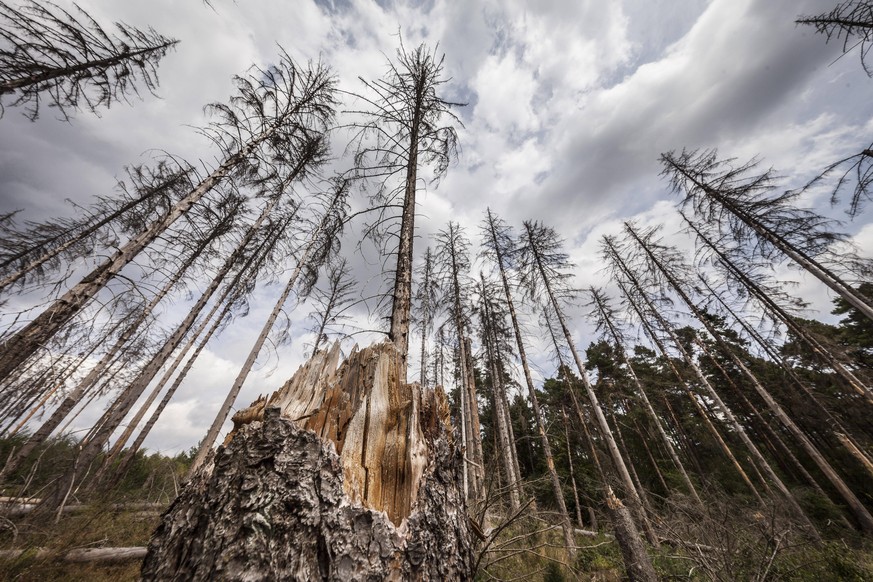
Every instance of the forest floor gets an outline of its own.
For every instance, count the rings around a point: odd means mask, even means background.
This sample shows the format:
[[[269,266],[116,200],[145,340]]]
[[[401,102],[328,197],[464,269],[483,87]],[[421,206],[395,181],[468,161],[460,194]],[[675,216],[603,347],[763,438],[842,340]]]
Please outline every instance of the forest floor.
[[[738,549],[732,549],[731,564],[722,563],[728,556],[712,550],[707,559],[692,551],[666,544],[651,552],[657,572],[665,580],[707,580],[711,579],[816,581],[873,581],[873,545],[867,542],[855,547],[833,540],[818,548],[803,544],[769,548],[764,554],[773,558],[762,562]],[[550,526],[541,518],[533,517],[520,520],[503,530],[481,561],[476,580],[527,580],[549,582],[580,580],[610,582],[624,579],[621,557],[612,537],[604,533],[577,536],[578,549],[572,566],[568,565],[563,549],[560,530]],[[45,548],[60,555],[74,549],[88,548],[145,546],[161,517],[157,511],[125,510],[107,503],[64,515],[56,525],[53,517],[40,521],[25,517],[1,518],[0,550],[12,548]],[[137,560],[116,564],[75,564],[60,562],[50,556],[37,557],[31,552],[16,559],[0,560],[0,580],[39,581],[51,580],[92,582],[137,580],[141,563]],[[719,574],[734,573],[734,578],[714,577]]]

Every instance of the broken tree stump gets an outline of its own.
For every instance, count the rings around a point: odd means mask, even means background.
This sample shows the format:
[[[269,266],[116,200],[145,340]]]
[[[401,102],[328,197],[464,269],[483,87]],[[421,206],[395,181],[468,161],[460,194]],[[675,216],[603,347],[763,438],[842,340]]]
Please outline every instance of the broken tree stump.
[[[316,354],[268,399],[263,397],[234,416],[234,429],[212,458],[198,471],[166,513],[151,540],[141,573],[144,580],[385,580],[463,580],[472,578],[472,553],[468,519],[459,483],[460,457],[452,438],[447,401],[441,390],[429,390],[401,382],[401,360],[393,344],[386,342],[353,352],[339,367],[339,344]]]

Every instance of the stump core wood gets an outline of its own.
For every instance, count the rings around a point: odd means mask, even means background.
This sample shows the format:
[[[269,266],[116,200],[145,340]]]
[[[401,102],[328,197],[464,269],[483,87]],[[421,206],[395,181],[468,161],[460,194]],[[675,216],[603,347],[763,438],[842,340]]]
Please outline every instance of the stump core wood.
[[[339,367],[339,344],[316,354],[270,397],[262,397],[233,417],[234,428],[212,458],[199,470],[164,516],[151,541],[142,571],[143,580],[377,580],[462,580],[471,578],[472,555],[468,521],[459,483],[460,458],[452,440],[447,400],[442,392],[402,382],[400,354],[387,342],[353,351]]]

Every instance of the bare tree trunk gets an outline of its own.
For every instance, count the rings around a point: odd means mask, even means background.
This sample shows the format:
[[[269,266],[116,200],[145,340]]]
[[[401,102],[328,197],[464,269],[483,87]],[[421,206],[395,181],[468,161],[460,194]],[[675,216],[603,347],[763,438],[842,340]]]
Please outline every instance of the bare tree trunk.
[[[339,346],[315,354],[281,389],[234,415],[235,429],[210,461],[201,467],[163,518],[150,543],[142,571],[143,580],[181,579],[199,581],[222,579],[354,580],[359,579],[471,580],[473,563],[469,527],[459,486],[460,460],[451,439],[448,409],[444,394],[401,381],[404,359],[392,343],[385,343],[356,351],[337,369]]]
[[[215,320],[210,328],[199,344],[159,403],[115,470],[113,483],[106,486],[109,488],[124,476],[125,472],[154,426],[193,366],[199,356],[221,324],[232,306],[231,302],[227,303],[225,308]],[[182,353],[178,355],[169,373],[165,375],[159,387],[171,376],[171,372],[180,364],[190,346],[196,341],[203,329],[196,332]],[[211,319],[212,313],[204,319],[204,325]],[[145,405],[139,410],[144,414],[147,409]],[[107,459],[103,467],[107,467],[111,459]],[[138,420],[131,421],[132,426],[135,421],[138,425]],[[221,305],[220,300],[215,306]],[[118,453],[122,452],[120,448]]]
[[[544,425],[535,388],[528,364],[526,352],[505,268],[503,254],[497,244],[497,261],[506,300],[512,322],[515,338],[529,396],[536,421],[538,430],[543,446],[543,450],[556,499],[561,513],[563,530],[566,545],[571,556],[575,556],[575,542],[573,537],[572,526],[563,496],[563,492],[558,478],[548,437]],[[489,210],[489,219],[491,234],[496,241],[493,222]]]
[[[622,432],[614,413],[611,412],[613,423],[616,429],[616,433],[618,437],[618,444],[623,457],[627,459],[627,465],[634,483],[639,493],[643,508],[649,520],[654,519],[655,515],[646,491],[636,471],[634,463],[630,456],[626,445],[624,441]]]
[[[735,455],[711,420],[708,414],[702,407],[698,399],[673,362],[664,344],[651,326],[642,307],[638,305],[622,281],[618,281],[619,287],[640,319],[642,325],[646,333],[656,346],[673,374],[684,390],[711,434],[755,497],[761,506],[766,506],[764,500]],[[617,254],[612,254],[613,257],[626,275],[640,292],[641,299],[646,302],[649,311],[668,335],[673,343],[681,350],[681,344],[670,326],[654,308],[649,299],[643,292],[633,275],[627,271]],[[683,352],[683,356],[688,356]]]
[[[461,425],[461,438],[462,440],[460,449],[463,462],[462,473],[463,490],[465,498],[468,502],[471,498],[471,487],[470,464],[467,457],[469,443],[471,439],[470,432],[470,424],[468,418],[468,405],[466,396],[463,386],[463,379],[465,376],[462,371],[461,366],[460,349],[455,351],[456,357],[454,371],[455,383],[458,395],[459,413]]]
[[[572,533],[572,527],[560,483],[555,466],[551,448],[544,424],[536,392],[528,364],[520,329],[508,285],[504,277],[504,286],[517,343],[519,353],[531,403],[539,434],[543,447],[543,451],[557,502],[562,518],[562,523],[566,545],[571,555],[575,555],[575,543]]]
[[[166,339],[162,346],[135,378],[121,393],[110,408],[99,419],[83,441],[80,456],[84,460],[76,465],[81,468],[88,468],[112,434],[135,404],[161,368],[193,326],[197,318],[234,265],[249,239],[247,235],[244,243],[240,244],[223,265],[183,320]],[[54,488],[54,493],[45,497],[45,503],[57,503],[57,493],[63,488],[60,482]],[[71,472],[60,481],[75,482],[80,476]],[[246,234],[253,236],[256,229],[253,225]]]
[[[396,265],[389,337],[397,346],[403,358],[404,364],[403,380],[406,379],[406,365],[408,365],[408,352],[412,291],[413,249],[414,243],[414,226],[416,202],[419,127],[421,120],[420,102],[416,101],[409,146],[409,154],[405,178],[404,195]]]
[[[568,427],[569,421],[565,410],[562,406],[562,414],[564,433],[567,451],[568,461],[568,465],[574,497],[574,501],[577,524],[580,528],[584,529],[584,524],[582,516],[580,503],[577,486],[575,478],[575,473],[572,458],[572,449],[569,437]]]
[[[787,328],[799,338],[821,359],[825,362],[845,380],[855,392],[864,397],[868,403],[873,404],[873,390],[858,378],[831,354],[828,350],[821,346],[817,340],[775,301],[754,281],[736,265],[734,261],[727,256],[696,227],[698,226],[683,216],[684,220],[694,230],[696,234],[716,255],[727,270],[746,287],[764,309],[768,311],[785,324]]]
[[[189,470],[189,476],[194,474],[203,462],[218,436],[243,385],[256,361],[259,354],[297,281],[302,270],[308,263],[319,242],[319,238],[327,227],[333,207],[339,203],[343,190],[339,189],[324,214],[317,228],[310,234],[310,238],[289,279],[282,293],[276,302],[270,315],[265,323],[248,356],[229,391],[212,424],[201,444]]]
[[[670,440],[643,387],[636,374],[624,348],[620,342],[620,337],[599,296],[592,294],[602,318],[610,332],[637,390],[646,410],[653,421],[673,463],[680,472],[688,490],[699,506],[704,507],[696,489],[689,477]]]
[[[836,489],[847,504],[864,532],[869,535],[873,534],[873,517],[870,513],[806,435],[786,413],[753,374],[720,337],[708,321],[701,319],[703,324],[719,345],[732,361],[750,381],[755,389],[773,413],[797,440],[801,447],[813,461]],[[692,307],[697,317],[702,317],[696,307]],[[683,300],[689,300],[682,292]],[[698,338],[698,345],[704,345]]]
[[[496,399],[500,399],[502,411],[504,415],[502,423],[505,429],[507,441],[509,445],[508,453],[512,469],[512,478],[519,500],[525,496],[522,486],[522,480],[513,428],[509,402],[507,396],[506,387],[501,371],[506,369],[504,364],[503,355],[493,329],[491,329],[491,340],[493,361],[496,377]],[[490,307],[488,319],[491,322]]]
[[[256,251],[252,253],[225,288],[221,295],[188,342],[176,357],[169,370],[165,373],[152,393],[152,397],[144,403],[136,417],[129,423],[128,430],[118,439],[103,466],[106,469],[114,456],[121,452],[122,447],[151,404],[153,398],[157,396],[201,335],[220,307],[224,307],[203,338],[196,349],[172,384],[122,460],[115,472],[115,480],[122,477],[127,467],[164,410],[186,377],[201,353],[233,307],[233,296],[241,279],[245,276],[253,276],[257,269],[257,264],[263,256],[264,250],[270,248],[269,239],[265,238]]]
[[[634,427],[647,454],[647,456],[664,491],[669,494],[671,490],[666,481],[657,461],[654,456],[648,443],[648,434],[643,431],[635,419],[633,419]],[[624,403],[625,409],[630,411],[629,404],[625,399]],[[628,450],[625,445],[625,450]]]
[[[486,355],[492,381],[492,388],[494,415],[494,419],[499,439],[499,454],[503,465],[510,502],[510,508],[513,513],[519,510],[521,497],[520,482],[520,476],[516,474],[517,463],[512,459],[515,455],[515,443],[510,438],[509,429],[507,425],[508,415],[506,404],[505,387],[498,366],[495,351],[499,349],[494,340],[491,328],[491,316],[487,301],[483,301],[483,307],[486,313],[485,318],[487,324],[483,332]]]
[[[466,459],[469,465],[472,489],[471,505],[478,505],[485,499],[484,468],[481,437],[481,426],[479,418],[478,401],[476,394],[474,375],[472,368],[471,347],[469,339],[463,334],[463,330],[459,330],[462,339],[459,350],[459,357],[462,364],[460,368],[462,379],[461,384],[462,394],[466,404],[468,441]]]
[[[622,482],[626,494],[639,511],[644,532],[649,543],[655,547],[659,547],[659,542],[644,511],[640,495],[636,490],[626,465],[614,439],[596,395],[588,379],[586,370],[576,349],[574,341],[567,325],[561,308],[553,292],[550,279],[541,262],[539,254],[535,251],[534,255],[546,292],[546,299],[554,312],[575,363],[577,370],[586,392],[588,399],[615,468]],[[525,226],[530,232],[530,224],[525,222]]]
[[[84,362],[90,357],[100,344],[95,341],[91,348],[74,362],[61,372],[55,384],[43,397],[18,423],[9,434],[12,436],[16,435],[39,410],[43,408],[59,389],[65,386],[67,382]],[[2,482],[2,475],[0,475],[0,482]],[[0,436],[5,435],[5,430]]]
[[[241,151],[227,158],[224,162],[159,220],[123,245],[109,258],[53,303],[38,316],[0,346],[0,382],[6,378],[27,359],[34,354],[99,292],[109,280],[115,276],[145,248],[225,178],[235,166],[245,158],[265,136],[260,136],[246,145]]]

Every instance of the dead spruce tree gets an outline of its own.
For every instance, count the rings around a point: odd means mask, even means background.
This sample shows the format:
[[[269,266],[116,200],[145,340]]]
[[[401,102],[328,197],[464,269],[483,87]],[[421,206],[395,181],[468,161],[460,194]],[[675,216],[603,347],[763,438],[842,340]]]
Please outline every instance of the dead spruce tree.
[[[829,12],[813,15],[800,16],[795,23],[814,27],[817,33],[825,35],[826,42],[841,41],[844,55],[858,47],[862,66],[868,76],[873,77],[873,69],[867,59],[873,43],[873,3],[869,0],[845,0],[840,2]],[[827,178],[837,176],[831,188],[831,204],[835,206],[842,191],[852,189],[847,214],[853,218],[860,212],[862,200],[869,200],[873,183],[873,143],[858,153],[848,156],[829,165],[803,189],[806,189]]]
[[[710,262],[721,273],[737,295],[748,298],[765,314],[771,319],[783,325],[802,342],[808,346],[815,356],[831,368],[857,393],[873,405],[873,390],[817,340],[796,318],[795,314],[800,305],[798,300],[789,296],[784,290],[769,278],[760,273],[759,264],[731,251],[730,247],[716,242],[717,233],[711,233],[701,224],[680,211],[681,216],[702,247],[701,259]]]
[[[255,262],[263,243],[258,244],[258,237],[264,232],[275,237],[267,242],[271,248],[288,233],[283,230],[278,230],[265,223],[268,219],[276,220],[287,228],[297,219],[298,204],[293,200],[279,206],[287,192],[282,188],[269,197],[256,220],[248,226],[243,235],[184,318],[166,338],[158,351],[119,395],[84,440],[89,443],[93,438],[105,443],[120,424],[186,336],[195,325],[200,315],[233,271],[238,270],[234,280],[257,278],[257,272],[247,273]],[[225,291],[202,322],[187,345],[205,328],[210,317],[219,309],[222,299],[231,293],[239,292],[230,285],[225,285]],[[118,440],[110,453],[108,461],[119,451],[131,433],[128,429]],[[146,401],[157,397],[157,385]],[[169,369],[158,385],[167,380],[172,373]],[[176,362],[181,361],[177,355]]]
[[[289,156],[296,156],[301,145],[309,140],[310,133],[324,131],[333,114],[334,98],[334,80],[329,70],[319,64],[303,68],[294,63],[287,54],[282,53],[279,64],[264,70],[258,69],[249,76],[235,78],[238,92],[229,105],[215,104],[210,107],[221,118],[205,131],[221,149],[224,159],[214,170],[158,220],[153,222],[117,249],[114,253],[33,319],[0,345],[0,382],[6,378],[36,352],[113,278],[142,251],[217,186],[229,179],[244,183],[263,183]]]
[[[762,507],[766,505],[764,499],[740,462],[702,405],[691,384],[681,373],[652,321],[663,331],[687,363],[690,357],[670,323],[661,313],[667,304],[649,291],[640,280],[622,255],[619,241],[614,237],[605,234],[601,243],[601,255],[614,277],[629,310],[636,316],[646,335],[655,346],[692,403],[712,436]],[[693,367],[694,374],[699,381],[708,382],[697,367]]]
[[[123,433],[116,441],[101,470],[113,469],[109,482],[103,488],[110,489],[123,477],[126,470],[164,410],[184,381],[194,364],[213,336],[223,328],[235,312],[242,313],[247,312],[247,298],[253,291],[259,275],[269,260],[269,255],[275,251],[277,244],[289,230],[297,214],[292,212],[268,227],[247,257],[232,279],[226,283],[218,299],[164,374]],[[123,449],[127,441],[154,401],[184,361],[185,365],[176,377],[130,447]],[[115,457],[124,453],[116,468],[110,465]],[[196,343],[196,348],[186,362],[186,356]],[[94,479],[101,486],[98,474]]]
[[[577,351],[564,314],[564,309],[574,292],[568,282],[571,276],[568,272],[572,267],[563,249],[563,242],[554,230],[539,223],[525,221],[519,251],[519,263],[520,281],[528,297],[542,297],[554,315],[569,348],[602,436],[605,442],[615,469],[621,480],[626,495],[640,517],[642,528],[650,544],[657,547],[658,540],[649,521],[643,512],[642,502],[613,436],[597,397],[588,379],[586,369]]]
[[[825,35],[827,42],[834,40],[838,41],[842,40],[842,49],[844,54],[858,47],[862,64],[867,75],[873,77],[873,68],[867,63],[867,57],[873,44],[873,3],[869,0],[845,0],[840,2],[829,12],[813,15],[800,16],[795,22],[814,27],[817,32]]]
[[[555,466],[553,455],[527,357],[519,320],[512,297],[509,275],[509,270],[518,267],[518,249],[510,226],[493,214],[489,208],[486,214],[486,219],[482,225],[484,254],[494,262],[500,274],[503,289],[515,336],[518,353],[528,391],[528,397],[531,404],[556,500],[559,506],[565,543],[570,555],[575,555],[575,543],[570,519]]]
[[[158,84],[157,67],[159,62],[179,41],[163,37],[153,30],[143,31],[121,23],[114,24],[119,36],[109,34],[90,16],[76,5],[74,10],[68,11],[51,2],[26,0],[18,9],[6,2],[0,2],[0,99],[11,94],[10,105],[27,107],[25,114],[32,120],[37,119],[42,98],[58,110],[62,119],[69,120],[73,110],[87,109],[94,112],[117,101],[128,101],[130,96],[139,94],[138,85],[153,93]]]
[[[208,313],[202,318],[194,332],[187,331],[195,320],[189,315],[178,330],[185,329],[189,339],[178,352],[170,365],[150,392],[122,433],[116,440],[92,481],[92,486],[97,485],[113,461],[122,450],[155,400],[184,360],[187,353],[200,339],[205,330],[209,330],[153,414],[151,422],[152,426],[178,388],[202,350],[221,325],[224,318],[234,310],[240,311],[244,308],[247,296],[252,292],[257,280],[269,266],[271,253],[285,254],[280,249],[283,242],[290,237],[291,227],[298,218],[298,202],[289,199],[282,205],[276,205],[284,197],[278,194],[266,204],[257,221],[249,228],[240,245],[233,254],[243,266],[235,267],[236,273],[230,282],[224,283],[224,288]],[[141,444],[150,429],[147,425],[141,432],[137,440]],[[163,351],[161,359],[164,364],[171,354]],[[213,280],[220,284],[226,275],[222,274]],[[136,450],[128,450],[127,457],[131,458]],[[115,478],[120,477],[120,468],[115,471]],[[195,306],[195,315],[203,308]],[[265,219],[269,219],[269,224],[260,225]],[[253,250],[245,248],[250,242]],[[207,301],[212,292],[208,290]],[[137,444],[130,449],[138,449]]]
[[[500,287],[485,279],[484,273],[480,272],[480,281],[476,289],[478,297],[479,333],[484,350],[484,358],[492,396],[494,420],[498,435],[499,447],[498,455],[501,459],[510,501],[510,509],[513,513],[519,510],[523,494],[521,477],[507,394],[507,387],[510,381],[505,365],[505,356],[512,353],[510,344],[512,331],[506,323],[507,309]]]
[[[382,256],[396,258],[388,336],[395,344],[406,362],[408,352],[411,310],[416,200],[421,164],[432,170],[434,180],[445,174],[457,151],[457,133],[451,125],[441,125],[444,119],[460,123],[450,108],[460,105],[446,100],[437,93],[447,81],[443,71],[443,57],[437,57],[436,50],[422,45],[410,52],[401,44],[394,62],[388,62],[388,71],[382,79],[371,81],[361,79],[369,93],[357,96],[371,109],[355,112],[367,116],[368,122],[358,124],[356,163],[358,174],[378,183],[373,199],[377,216],[366,229],[382,248]],[[399,217],[399,230],[386,237],[386,233]],[[396,248],[391,247],[396,235]],[[399,207],[400,217],[395,213]]]
[[[423,387],[428,386],[428,378],[427,374],[428,358],[427,340],[433,329],[434,321],[439,310],[442,294],[435,272],[435,258],[430,247],[428,247],[417,270],[418,282],[414,298],[417,314],[416,319],[420,327],[421,343],[419,364],[420,368],[419,382]]]
[[[605,331],[611,339],[619,353],[626,367],[626,371],[634,384],[645,409],[656,428],[663,444],[676,468],[680,473],[688,491],[698,504],[702,507],[702,502],[693,483],[690,479],[681,460],[658,415],[655,411],[642,384],[636,374],[624,348],[623,336],[616,322],[616,314],[602,290],[591,287],[587,290],[592,308],[592,318],[598,329]]]
[[[482,447],[479,413],[479,406],[470,350],[469,333],[470,315],[468,306],[470,302],[468,290],[471,285],[468,274],[470,268],[469,251],[470,243],[457,223],[449,222],[446,228],[438,232],[435,238],[435,253],[437,260],[435,267],[435,274],[445,292],[449,305],[447,311],[453,322],[458,343],[459,379],[459,400],[464,404],[461,408],[464,419],[468,473],[470,488],[470,504],[475,507],[484,500],[484,459]]]
[[[588,428],[588,420],[575,394],[577,383],[570,373],[570,368],[565,364],[563,352],[555,332],[552,311],[548,306],[544,306],[543,313],[545,326],[549,333],[558,367],[570,395],[589,448],[591,461],[595,465],[600,482],[602,486],[601,491],[604,503],[615,533],[615,538],[620,550],[628,579],[635,582],[655,582],[658,577],[633,516],[630,510],[615,494],[608,475],[600,461],[591,433]],[[597,528],[592,518],[592,527]],[[595,421],[594,426],[600,426]]]
[[[697,362],[681,342],[677,342],[676,347],[682,354],[687,363],[694,369],[695,373],[709,396],[729,423],[751,454],[758,467],[763,471],[767,479],[777,489],[789,506],[792,512],[804,525],[811,536],[818,539],[818,532],[791,492],[784,483],[761,452],[759,447],[755,444],[733,412],[725,403]],[[639,261],[633,271],[641,273],[640,277],[652,277],[653,273],[647,269],[646,258],[652,258],[647,255],[641,256],[626,247],[625,252],[630,253],[635,260]],[[654,288],[661,289],[657,284],[657,279],[650,279]],[[682,277],[690,280],[690,274],[686,271]]]
[[[82,257],[95,254],[104,247],[103,240],[107,238],[113,242],[115,232],[131,235],[145,221],[153,220],[165,212],[176,199],[173,195],[189,191],[193,186],[190,181],[195,174],[193,168],[179,164],[174,160],[160,160],[152,167],[142,165],[127,169],[128,180],[119,183],[116,194],[102,197],[84,211],[84,215],[66,219],[54,219],[36,223],[30,222],[19,230],[11,220],[0,224],[0,293],[9,292],[15,284],[31,287],[42,282],[50,275],[56,275],[65,265]]]
[[[351,269],[346,259],[342,258],[335,261],[328,269],[326,273],[326,282],[324,287],[314,287],[310,296],[313,301],[313,310],[309,317],[314,323],[313,332],[315,336],[312,352],[313,355],[328,342],[330,334],[342,328],[349,317],[346,312],[359,302],[354,300],[357,288],[357,283],[352,277]]]
[[[788,430],[807,454],[840,494],[861,526],[862,530],[869,535],[873,533],[873,518],[855,494],[838,474],[800,427],[793,421],[762,384],[725,341],[689,294],[691,293],[684,281],[687,270],[677,250],[665,246],[658,241],[656,228],[641,233],[629,223],[625,223],[625,231],[637,245],[644,255],[643,259],[649,276],[656,280],[664,283],[676,293],[694,316],[704,327],[720,348],[748,380],[771,411]]]
[[[273,307],[246,359],[200,446],[189,470],[189,475],[193,475],[211,451],[221,429],[225,422],[236,399],[255,363],[288,298],[297,285],[302,273],[305,280],[303,286],[306,290],[300,295],[307,295],[313,284],[318,271],[338,250],[338,240],[346,220],[347,210],[348,182],[339,179],[330,193],[320,218],[313,224],[307,225],[306,229],[310,234],[300,250],[291,274]]]
[[[862,277],[871,270],[869,262],[856,257],[846,246],[846,236],[835,231],[835,224],[810,210],[794,207],[799,192],[789,191],[774,196],[775,178],[772,170],[754,175],[755,161],[734,166],[733,160],[718,160],[715,150],[698,152],[662,153],[663,175],[668,178],[674,192],[682,197],[682,207],[691,207],[699,219],[736,243],[737,248],[749,256],[759,255],[769,259],[786,257],[817,278],[867,317],[873,320],[873,305],[844,280],[845,274]]]
[[[709,297],[716,300],[718,306],[731,318],[736,322],[749,338],[760,347],[764,354],[784,372],[790,379],[792,384],[801,390],[813,404],[818,412],[833,430],[842,437],[838,439],[850,454],[860,459],[862,463],[873,476],[873,461],[863,451],[863,447],[840,421],[821,401],[807,384],[799,378],[795,371],[782,356],[773,342],[762,336],[761,332],[757,329],[741,314],[725,300],[704,276],[700,273],[698,279]]]
[[[167,297],[182,284],[184,278],[195,263],[210,260],[214,254],[205,252],[211,247],[222,244],[224,238],[237,220],[242,200],[235,198],[231,205],[220,212],[211,211],[207,217],[215,221],[199,235],[191,223],[181,232],[168,237],[171,246],[183,247],[182,253],[178,256],[179,263],[174,264],[162,286],[141,309],[132,313],[125,321],[121,333],[80,381],[64,397],[48,419],[32,434],[14,456],[10,457],[0,474],[0,480],[22,462],[35,447],[43,443],[82,399],[95,392],[95,388],[122,352],[128,349],[133,342],[150,327],[156,309]]]
[[[371,101],[377,110],[361,128],[358,144],[359,176],[381,178],[379,216],[391,215],[390,199],[402,208],[395,274],[389,341],[351,352],[341,364],[339,344],[314,354],[283,387],[233,415],[234,429],[214,454],[210,454],[164,517],[150,544],[142,570],[143,580],[178,578],[193,580],[270,578],[346,580],[361,579],[471,580],[473,563],[469,521],[459,479],[462,464],[452,434],[447,400],[440,389],[430,390],[406,382],[411,295],[413,226],[419,159],[436,163],[439,174],[446,168],[455,144],[454,130],[437,126],[449,104],[436,95],[443,67],[424,46],[412,53],[401,50],[386,79],[368,84],[376,95]],[[398,187],[392,180],[396,175],[403,181]]]

